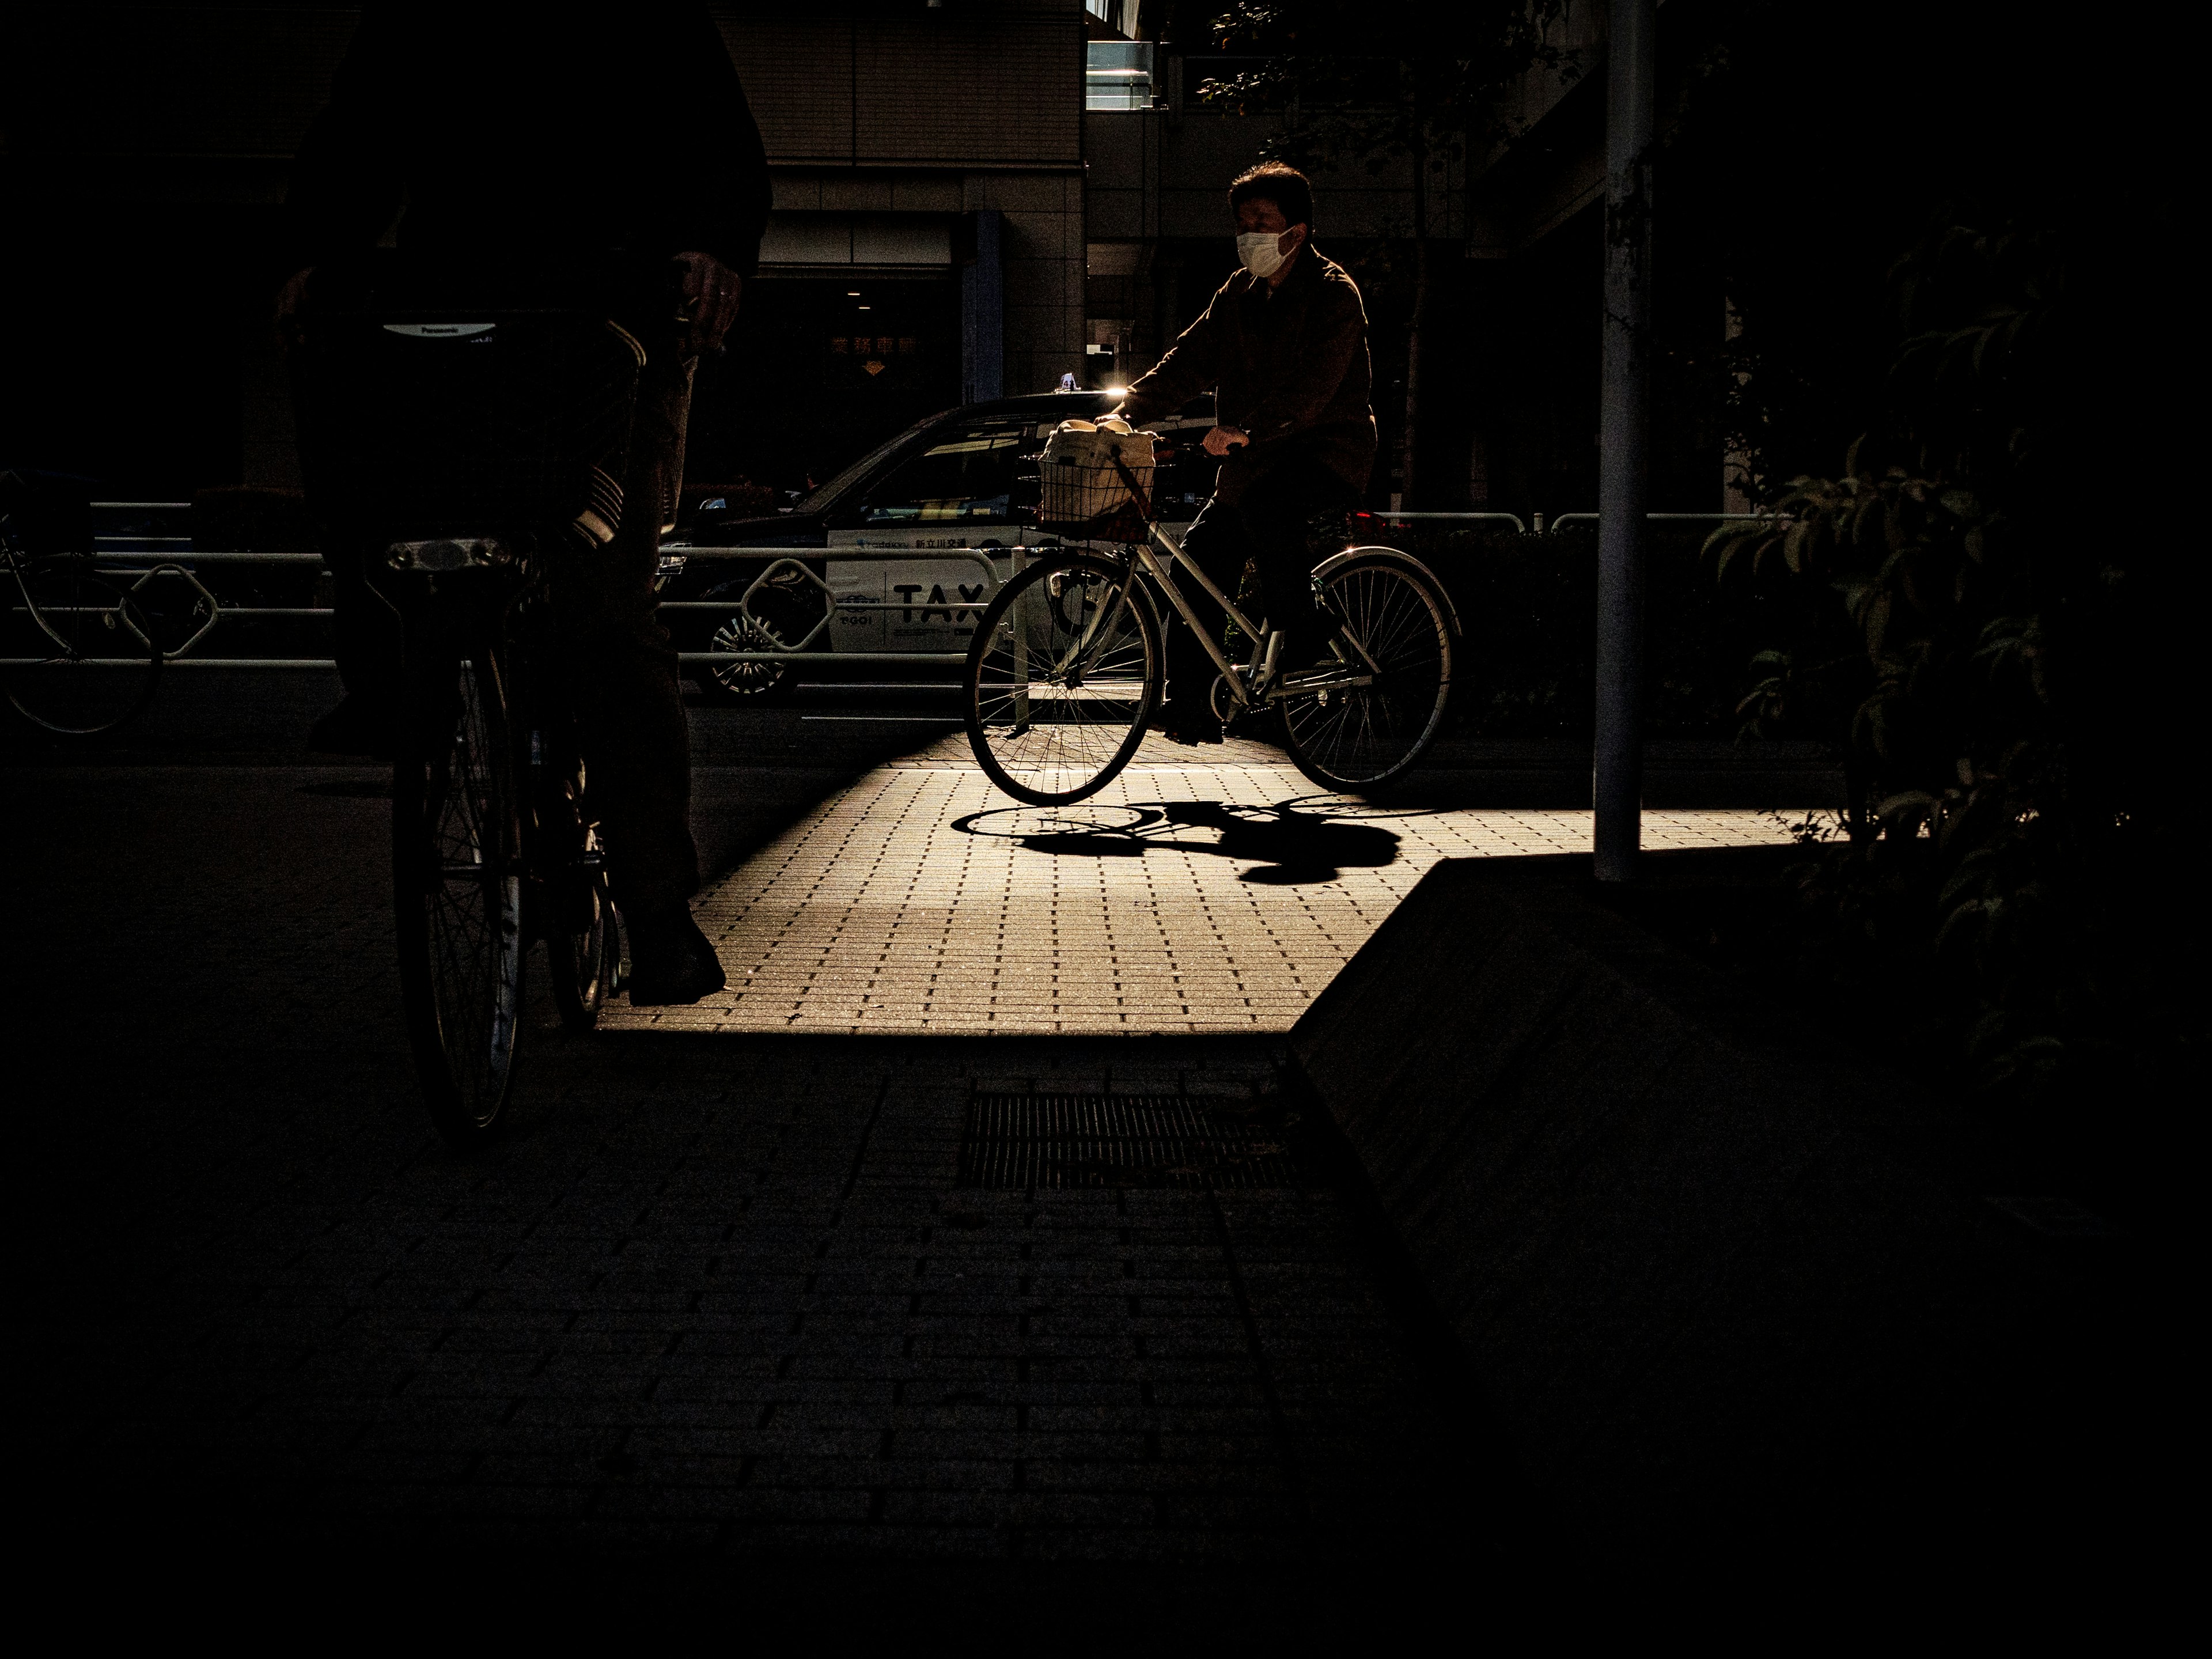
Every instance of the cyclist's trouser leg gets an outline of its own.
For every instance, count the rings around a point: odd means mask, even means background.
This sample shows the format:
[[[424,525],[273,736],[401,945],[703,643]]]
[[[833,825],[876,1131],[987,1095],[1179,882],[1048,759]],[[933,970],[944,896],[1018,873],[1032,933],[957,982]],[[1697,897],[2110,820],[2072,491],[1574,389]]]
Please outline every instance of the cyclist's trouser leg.
[[[1227,596],[1237,599],[1242,575],[1253,551],[1245,533],[1244,520],[1237,507],[1211,499],[1188,530],[1181,543],[1184,551]],[[1218,670],[1194,632],[1170,616],[1168,622],[1168,698],[1194,712],[1205,707]],[[1226,623],[1226,615],[1186,575],[1178,577],[1178,588],[1190,601],[1201,626],[1218,646],[1221,643]],[[1249,641],[1239,654],[1249,652]]]
[[[554,582],[554,609],[592,796],[605,844],[615,902],[631,915],[664,912],[687,899],[698,887],[697,856],[690,826],[690,753],[676,653],[656,618],[653,589],[662,527],[674,517],[682,472],[693,364],[663,361],[649,364],[641,378],[620,531],[605,548],[567,550]]]
[[[1295,477],[1279,474],[1248,489],[1238,505],[1260,582],[1256,605],[1270,626],[1285,634],[1280,661],[1286,666],[1304,666],[1322,651],[1331,632],[1313,603],[1310,574],[1315,565],[1348,545],[1349,514],[1357,502],[1357,491],[1334,475],[1316,467]]]

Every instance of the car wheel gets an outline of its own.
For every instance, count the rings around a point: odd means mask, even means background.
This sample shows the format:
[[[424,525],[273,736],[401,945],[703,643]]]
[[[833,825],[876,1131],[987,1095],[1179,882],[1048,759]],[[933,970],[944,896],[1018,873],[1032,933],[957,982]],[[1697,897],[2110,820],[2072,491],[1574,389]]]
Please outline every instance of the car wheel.
[[[706,595],[708,599],[729,599],[729,611],[701,613],[708,618],[704,650],[713,653],[733,653],[787,649],[793,640],[804,637],[807,626],[799,621],[800,606],[794,597],[774,590],[757,596],[750,614],[740,607],[746,584],[732,584]],[[698,683],[707,700],[724,703],[760,703],[778,701],[788,695],[797,680],[795,664],[732,661],[723,665],[710,661],[696,665]]]

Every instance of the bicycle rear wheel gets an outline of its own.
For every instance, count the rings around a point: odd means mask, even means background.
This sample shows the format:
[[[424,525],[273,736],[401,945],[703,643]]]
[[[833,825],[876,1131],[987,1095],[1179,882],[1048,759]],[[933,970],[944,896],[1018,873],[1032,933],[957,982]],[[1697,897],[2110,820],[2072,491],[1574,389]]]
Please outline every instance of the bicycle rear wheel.
[[[1006,793],[1028,803],[1053,805],[1082,800],[1106,786],[1134,754],[1163,683],[1160,623],[1131,568],[1102,557],[1076,555],[1029,568],[1002,586],[979,622],[965,668],[966,723],[972,750],[984,771]]]
[[[1279,702],[1289,753],[1304,775],[1328,789],[1374,789],[1403,775],[1426,751],[1440,731],[1453,673],[1452,632],[1447,605],[1423,574],[1399,558],[1381,551],[1346,562],[1323,582],[1323,607],[1341,626],[1325,670],[1288,676]]]
[[[441,1134],[458,1150],[473,1149],[491,1136],[505,1109],[513,1078],[521,1007],[524,956],[519,808],[506,704],[495,662],[488,655],[475,660],[446,659],[414,677],[395,769],[393,799],[395,902],[402,1000],[426,1105]]]
[[[6,699],[21,718],[45,732],[64,738],[88,739],[112,733],[142,712],[154,694],[163,658],[152,626],[138,601],[118,580],[100,573],[89,555],[56,555],[21,558],[0,584],[9,607],[0,640]]]

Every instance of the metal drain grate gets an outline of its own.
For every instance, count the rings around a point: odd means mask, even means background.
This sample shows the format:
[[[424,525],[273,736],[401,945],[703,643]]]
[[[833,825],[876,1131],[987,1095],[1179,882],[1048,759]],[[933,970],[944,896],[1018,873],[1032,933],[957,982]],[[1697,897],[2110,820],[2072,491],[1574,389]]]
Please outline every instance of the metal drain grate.
[[[1288,1136],[1297,1120],[1280,1112],[1258,1113],[1250,1103],[1204,1100],[1183,1096],[1034,1095],[978,1094],[971,1101],[960,1152],[959,1186],[1000,1189],[1086,1188],[1272,1188],[1304,1185],[1303,1166]]]

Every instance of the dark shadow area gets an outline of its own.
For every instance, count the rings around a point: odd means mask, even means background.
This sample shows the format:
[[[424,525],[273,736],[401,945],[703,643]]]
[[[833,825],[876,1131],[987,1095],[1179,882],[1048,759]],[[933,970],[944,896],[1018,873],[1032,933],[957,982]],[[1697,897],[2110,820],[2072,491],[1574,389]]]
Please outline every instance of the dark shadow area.
[[[1316,1133],[1337,1139],[1358,1209],[1467,1358],[1468,1386],[1517,1450],[1538,1492],[1609,1574],[1692,1572],[1723,1557],[1773,1584],[1887,1573],[1893,1559],[1938,1559],[2026,1589],[2039,1573],[2112,1565],[2139,1546],[2140,1470],[2151,1467],[2172,1401],[2156,1308],[2166,1273],[2153,1237],[2106,1224],[2050,1167],[2045,1188],[2007,1188],[2021,1173],[1968,1129],[1964,1092],[1893,1070],[1788,994],[1777,963],[1739,950],[1788,898],[1799,848],[1650,854],[1636,887],[1601,892],[1580,857],[1450,860],[1433,870],[1302,1020],[1290,1043]]]
[[[300,786],[297,793],[308,796],[375,799],[391,799],[392,792],[389,779],[361,779],[318,781]]]
[[[305,747],[309,727],[339,696],[337,676],[324,670],[224,670],[173,666],[165,672],[147,713],[108,739],[90,742],[55,739],[0,708],[0,767],[29,775],[81,769],[311,769],[345,774],[290,785],[293,793],[312,798],[389,799],[389,768],[361,757],[316,754]],[[882,720],[838,713],[833,693],[806,693],[799,705],[768,709],[692,707],[693,827],[703,881],[717,879],[830,796],[877,766],[914,751],[958,724],[903,713]],[[149,834],[166,834],[170,827],[148,825]],[[373,855],[380,862],[388,856],[380,843]]]
[[[192,1540],[250,1551],[299,1583],[354,1582],[397,1558],[467,1559],[519,1586],[736,1587],[775,1625],[836,1600],[857,1618],[1074,1614],[1089,1631],[1365,1632],[1441,1595],[1506,1606],[1579,1559],[1492,1440],[1487,1404],[1390,1230],[1304,1099],[1275,1092],[1280,1044],[1251,1038],[933,1038],[532,1032],[511,1135],[482,1158],[458,1159],[436,1143],[416,1097],[392,978],[386,821],[373,775],[141,765],[0,773],[27,868],[9,996],[19,1029],[11,1077],[26,1106],[27,1347],[52,1357],[28,1378],[32,1498],[77,1560],[111,1559],[156,1516],[183,1540],[161,1554],[179,1572],[216,1567]],[[1299,1188],[1104,1194],[1089,1220],[1053,1209],[1091,1196],[956,1188],[964,1103],[981,1091],[1185,1095],[1248,1140],[1283,1141],[1344,1198]],[[1275,871],[1395,858],[1394,809],[1312,796],[1250,812],[1211,802],[1068,811],[1013,830],[1146,847],[1248,836]],[[700,820],[726,824],[723,854],[772,835],[840,774],[790,763],[833,731],[861,739],[840,768],[911,741],[878,731],[760,724],[757,766],[703,769]],[[2124,1347],[2058,1302],[2048,1339],[2008,1357],[2065,1372]],[[890,1286],[881,1311],[802,1351],[793,1335],[842,1317],[860,1266]],[[1139,1366],[1166,1365],[1201,1328],[1215,1372],[1139,1395]],[[1155,1346],[1139,1359],[1083,1346],[1136,1297],[1127,1334]],[[1851,1491],[1825,1487],[1775,1513],[1779,1534]],[[1023,1279],[1067,1251],[1099,1252],[1053,1285]],[[1025,1489],[954,1490],[962,1468],[1009,1482],[1019,1457]],[[2069,1242],[2022,1234],[2072,1284]],[[1185,1452],[1154,1468],[1144,1443],[1155,1425]],[[1234,1455],[1206,1449],[1230,1410],[1241,1413]],[[888,1344],[896,1380],[846,1364]],[[926,1549],[975,1553],[945,1565],[884,1558]],[[1119,1228],[1152,1254],[1125,1275]],[[878,1454],[886,1429],[934,1450]],[[2107,1421],[2109,1389],[2082,1386],[2078,1398]],[[881,1471],[830,1468],[817,1443]],[[1694,860],[1654,859],[1660,885]]]
[[[301,1586],[358,1584],[404,1563],[466,1559],[525,1595],[587,1586],[739,1590],[763,1629],[819,1620],[832,1597],[848,1625],[937,1613],[995,1629],[1016,1611],[1117,1636],[1376,1629],[1477,1585],[1494,1602],[1558,1561],[1553,1533],[1468,1406],[1376,1241],[1332,1218],[1328,1171],[1301,1194],[1133,1194],[1146,1277],[1123,1281],[1118,1255],[1034,1285],[1025,1276],[1077,1248],[1066,1194],[961,1193],[927,1133],[951,1079],[1041,1092],[1186,1091],[1237,1131],[1300,1135],[1299,1113],[1273,1091],[1274,1045],[1253,1040],[544,1036],[514,1134],[483,1158],[458,1159],[431,1141],[384,1030],[382,1066],[303,1054],[287,1077],[204,1039],[176,1082],[132,1101],[33,1206],[32,1331],[58,1356],[35,1385],[46,1431],[25,1474],[49,1518],[40,1544],[88,1560],[121,1544],[146,1513],[190,1519],[154,1571],[189,1583],[245,1548]],[[777,1237],[892,1249],[904,1270],[883,1318],[904,1320],[910,1290],[926,1301],[910,1363],[857,1325],[847,1352],[812,1340],[787,1376],[768,1348],[836,1317],[784,1268]],[[1178,1336],[1129,1368],[1164,1379],[1146,1393],[1073,1340],[1124,1304]],[[1394,1463],[1376,1483],[1330,1460],[1338,1443],[1375,1440]],[[1187,1436],[1231,1433],[1246,1447],[1217,1471]],[[1138,1421],[1163,1425],[1165,1462],[1126,1430]],[[666,1377],[649,1399],[630,1384],[638,1364]]]
[[[1846,798],[1841,763],[1821,745],[1809,743],[1757,742],[1717,738],[1648,738],[1643,754],[1643,805],[1649,810],[1736,809],[1840,811]],[[1480,739],[1447,737],[1411,775],[1390,787],[1390,800],[1437,807],[1581,810],[1591,805],[1591,757],[1587,741],[1539,738]]]
[[[1267,885],[1309,884],[1335,880],[1346,868],[1381,868],[1397,860],[1401,838],[1373,823],[1350,820],[1350,813],[1316,810],[1306,801],[1291,800],[1265,809],[1208,801],[1130,804],[1127,807],[1083,804],[1064,808],[1010,807],[968,815],[951,826],[963,833],[1015,840],[1024,849],[1069,857],[1139,858],[1155,851],[1215,855],[1255,866],[1240,874],[1241,881]],[[1218,841],[1180,835],[1185,830],[1217,830]]]
[[[1925,984],[1904,976],[1850,971],[1839,963],[1821,910],[1824,845],[1767,846],[1647,852],[1634,884],[1600,887],[1581,869],[1570,872],[1589,897],[1711,971],[1750,1024],[1801,1024],[1923,1088],[1942,1108],[1917,1114],[1916,1132],[1939,1138],[1965,1182],[2029,1231],[2097,1240],[2120,1236],[2142,1241],[2167,1231],[2179,1210],[2163,1183],[2147,1180],[2139,1128],[2118,1103],[2081,1118],[2062,1113],[2054,1097],[2021,1101],[1990,1086],[1987,1068],[1959,1051],[1927,1003]],[[2050,1215],[2078,1211],[2072,1222],[2052,1221]]]

